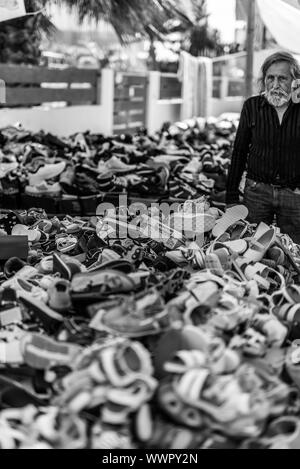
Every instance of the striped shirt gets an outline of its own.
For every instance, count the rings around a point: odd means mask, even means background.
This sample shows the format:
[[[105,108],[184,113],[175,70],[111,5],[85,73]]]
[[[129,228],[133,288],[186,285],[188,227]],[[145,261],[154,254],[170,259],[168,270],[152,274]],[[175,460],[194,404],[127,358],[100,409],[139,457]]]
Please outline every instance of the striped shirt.
[[[243,173],[247,169],[247,176],[257,182],[280,185],[294,189],[300,186],[300,105],[290,102],[281,124],[276,109],[270,105],[264,96],[256,96],[247,100],[244,104],[234,147],[231,166],[228,177],[227,188],[227,204],[233,204],[239,202],[239,187]]]

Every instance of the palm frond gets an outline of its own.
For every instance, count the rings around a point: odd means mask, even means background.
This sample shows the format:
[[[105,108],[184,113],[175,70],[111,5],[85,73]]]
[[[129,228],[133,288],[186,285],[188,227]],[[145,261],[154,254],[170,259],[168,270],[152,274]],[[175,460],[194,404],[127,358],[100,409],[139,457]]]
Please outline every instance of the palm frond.
[[[149,33],[149,27],[153,32],[154,36],[159,37],[169,32],[165,25],[168,20],[175,17],[179,18],[182,22],[192,25],[191,21],[188,17],[179,7],[175,0],[92,0],[88,1],[84,0],[57,0],[58,4],[67,6],[72,11],[77,13],[80,23],[86,19],[98,21],[103,20],[111,24],[122,42],[125,43],[137,34],[147,37]]]

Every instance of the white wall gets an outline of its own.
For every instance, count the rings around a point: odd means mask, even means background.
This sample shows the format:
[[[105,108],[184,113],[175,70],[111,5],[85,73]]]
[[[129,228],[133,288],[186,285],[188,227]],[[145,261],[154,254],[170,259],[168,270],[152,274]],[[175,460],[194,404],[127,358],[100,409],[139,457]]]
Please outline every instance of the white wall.
[[[43,130],[61,136],[67,136],[77,132],[83,132],[90,129],[92,132],[109,133],[108,128],[108,124],[103,106],[73,106],[68,108],[45,110],[47,109],[16,109],[10,110],[8,109],[0,110],[0,128],[20,122],[26,130],[36,132]]]
[[[228,98],[219,99],[213,98],[212,101],[212,116],[215,117],[219,117],[221,114],[229,112],[240,113],[243,105],[244,99],[239,97],[235,98],[235,97],[231,98],[227,97]]]
[[[147,97],[148,105],[148,109],[146,123],[147,128],[150,134],[152,134],[161,129],[162,125],[166,122],[171,122],[173,123],[180,120],[181,108],[183,100],[181,99],[172,99],[160,100],[160,82],[161,76],[160,72],[150,72],[149,76],[148,99]]]

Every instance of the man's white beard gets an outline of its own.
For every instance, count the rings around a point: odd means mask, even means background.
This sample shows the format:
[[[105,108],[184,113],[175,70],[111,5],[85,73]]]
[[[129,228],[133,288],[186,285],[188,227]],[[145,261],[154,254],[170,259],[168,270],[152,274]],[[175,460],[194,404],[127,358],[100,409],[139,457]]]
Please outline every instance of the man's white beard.
[[[282,90],[278,91],[272,90],[265,92],[266,99],[267,99],[269,103],[275,107],[281,107],[287,104],[288,104],[291,99],[291,93],[289,94]]]

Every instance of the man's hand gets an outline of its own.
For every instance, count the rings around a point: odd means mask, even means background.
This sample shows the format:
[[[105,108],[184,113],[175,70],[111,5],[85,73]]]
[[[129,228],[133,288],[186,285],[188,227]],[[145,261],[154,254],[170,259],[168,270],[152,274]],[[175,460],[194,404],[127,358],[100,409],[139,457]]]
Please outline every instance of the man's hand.
[[[299,104],[300,102],[300,81],[299,79],[292,81],[292,100],[295,104]]]

